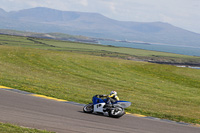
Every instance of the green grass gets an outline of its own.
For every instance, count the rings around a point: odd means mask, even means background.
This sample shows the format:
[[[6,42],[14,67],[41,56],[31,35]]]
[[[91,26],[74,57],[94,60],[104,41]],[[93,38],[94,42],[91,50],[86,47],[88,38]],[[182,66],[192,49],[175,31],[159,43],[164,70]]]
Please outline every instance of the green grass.
[[[54,133],[52,132],[44,131],[36,129],[33,129],[21,127],[14,125],[6,123],[0,123],[0,133]]]
[[[176,63],[193,63],[200,64],[200,57],[189,56],[176,54],[161,52],[151,51],[138,49],[128,48],[110,46],[106,46],[94,44],[88,44],[71,42],[54,40],[47,39],[43,39],[24,37],[12,36],[4,35],[0,35],[0,45],[15,46],[44,49],[49,50],[54,50],[67,51],[75,53],[79,53],[93,55],[105,57],[112,57],[125,59],[130,60],[139,60],[150,61],[148,60],[155,61],[163,62]]]
[[[195,69],[183,68],[179,68],[174,66],[154,64],[145,62],[141,62],[108,57],[102,57],[91,55],[93,51],[99,51],[92,46],[94,45],[67,42],[63,42],[52,40],[35,40],[42,42],[40,43],[31,41],[26,38],[14,37],[13,41],[9,41],[4,45],[0,45],[0,85],[6,86],[35,93],[81,103],[90,103],[93,95],[98,94],[107,94],[112,90],[117,90],[120,99],[131,101],[132,105],[127,110],[128,112],[135,113],[178,121],[182,121],[192,123],[200,123],[200,71]],[[176,58],[181,57],[189,59],[194,57],[179,55],[172,56],[173,54],[156,52],[151,54],[155,54],[170,56]],[[16,40],[19,40],[24,43],[15,45]],[[7,35],[3,40],[9,40]],[[148,56],[147,51],[143,55]],[[110,47],[105,47],[106,49],[110,49]],[[80,45],[88,45],[83,47]],[[60,46],[65,44],[67,46]],[[140,54],[142,56],[142,50]],[[97,47],[101,46],[95,45]]]

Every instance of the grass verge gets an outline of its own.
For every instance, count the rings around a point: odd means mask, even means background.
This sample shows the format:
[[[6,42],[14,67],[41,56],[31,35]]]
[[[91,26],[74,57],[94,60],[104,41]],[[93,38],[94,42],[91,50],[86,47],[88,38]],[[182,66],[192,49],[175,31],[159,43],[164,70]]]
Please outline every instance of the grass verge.
[[[0,123],[0,132],[3,133],[52,133],[54,132],[43,131],[45,130],[32,129],[18,126],[6,123]]]

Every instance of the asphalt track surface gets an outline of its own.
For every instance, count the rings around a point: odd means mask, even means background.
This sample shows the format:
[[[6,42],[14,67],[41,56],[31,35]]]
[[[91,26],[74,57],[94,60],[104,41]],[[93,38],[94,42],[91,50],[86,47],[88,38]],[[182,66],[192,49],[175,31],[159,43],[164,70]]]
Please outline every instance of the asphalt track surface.
[[[148,119],[134,116],[130,115],[125,115],[119,119],[107,117],[102,115],[82,113],[82,106],[53,100],[36,97],[29,95],[3,89],[0,89],[0,122],[9,123],[32,128],[43,129],[60,133],[74,133],[72,132],[79,133],[103,133],[101,132],[110,133],[200,133],[200,127],[194,127],[187,125],[180,124],[152,119]]]

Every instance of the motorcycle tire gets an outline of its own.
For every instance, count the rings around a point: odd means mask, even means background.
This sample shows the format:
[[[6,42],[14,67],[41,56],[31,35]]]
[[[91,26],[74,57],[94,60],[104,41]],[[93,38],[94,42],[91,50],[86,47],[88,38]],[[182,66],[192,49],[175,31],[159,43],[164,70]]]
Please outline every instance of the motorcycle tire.
[[[109,116],[111,117],[118,118],[124,115],[125,113],[124,109],[121,107],[116,107],[112,109],[109,111]]]
[[[94,106],[92,105],[94,104],[90,103],[86,105],[83,107],[83,112],[88,113],[92,113],[93,111]]]

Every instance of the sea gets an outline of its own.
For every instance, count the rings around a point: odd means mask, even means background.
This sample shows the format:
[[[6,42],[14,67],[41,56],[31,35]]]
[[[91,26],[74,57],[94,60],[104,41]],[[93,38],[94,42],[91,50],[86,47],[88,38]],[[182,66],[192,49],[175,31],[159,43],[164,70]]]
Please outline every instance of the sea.
[[[127,42],[119,41],[113,41],[103,40],[99,40],[99,44],[104,45],[108,45],[120,47],[125,47],[141,49],[148,50],[164,52],[179,54],[186,55],[195,56],[199,56],[200,58],[200,45],[199,47],[195,47],[179,46],[159,44],[142,43]]]

